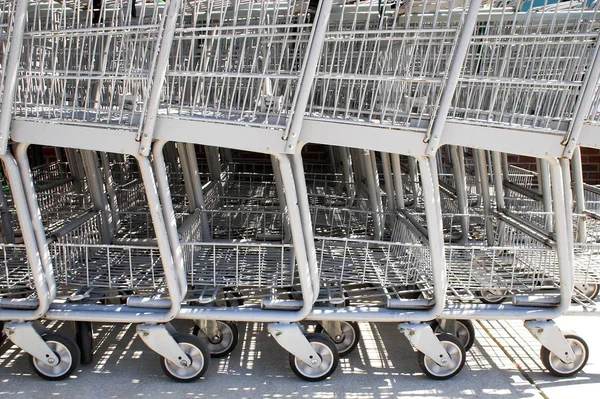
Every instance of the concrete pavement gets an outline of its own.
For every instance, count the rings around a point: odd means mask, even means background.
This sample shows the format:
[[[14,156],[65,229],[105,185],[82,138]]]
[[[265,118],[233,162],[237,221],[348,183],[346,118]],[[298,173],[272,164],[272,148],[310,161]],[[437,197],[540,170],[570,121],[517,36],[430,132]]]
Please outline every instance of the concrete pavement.
[[[468,355],[466,366],[460,374],[447,381],[433,381],[423,376],[417,364],[416,355],[394,324],[361,324],[362,340],[355,352],[341,360],[339,368],[330,379],[317,383],[307,383],[295,377],[288,365],[288,355],[267,333],[265,324],[240,324],[240,343],[231,355],[224,359],[213,359],[204,378],[194,383],[180,384],[171,381],[162,372],[158,356],[147,349],[135,334],[135,328],[128,325],[93,325],[96,333],[94,362],[80,368],[69,380],[57,382],[44,381],[33,373],[26,354],[6,343],[2,347],[0,362],[0,396],[36,398],[60,397],[115,398],[150,397],[215,398],[384,398],[400,397],[413,398],[537,398],[596,397],[600,391],[600,343],[596,342],[600,325],[599,318],[570,317],[558,320],[561,327],[576,330],[587,340],[591,353],[587,367],[577,376],[566,379],[555,378],[544,371],[538,356],[539,345],[519,322],[476,322],[477,341]],[[178,331],[191,330],[191,324],[177,322]],[[61,329],[70,334],[70,326],[64,324]]]

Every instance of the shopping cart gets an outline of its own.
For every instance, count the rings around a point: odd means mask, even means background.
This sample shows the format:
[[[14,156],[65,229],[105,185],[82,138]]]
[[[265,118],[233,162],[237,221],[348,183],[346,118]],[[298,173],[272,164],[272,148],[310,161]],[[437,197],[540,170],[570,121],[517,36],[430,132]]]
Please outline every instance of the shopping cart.
[[[424,373],[434,378],[450,378],[463,368],[465,357],[464,345],[456,338],[446,334],[436,336],[427,322],[436,319],[444,308],[447,283],[435,149],[429,151],[426,141],[440,132],[477,17],[481,2],[414,2],[399,4],[366,1],[353,3],[345,2],[334,7],[315,79],[311,91],[305,121],[299,137],[286,136],[291,151],[307,142],[343,147],[344,159],[350,154],[352,165],[344,165],[347,175],[364,185],[368,198],[369,219],[373,226],[367,237],[337,236],[317,236],[315,244],[322,275],[321,296],[323,300],[308,318],[319,322],[333,338],[343,338],[352,322],[396,322],[418,352],[419,364]],[[415,229],[408,216],[417,205],[425,211],[427,223],[418,234],[427,240],[416,240],[404,231]],[[351,285],[344,294],[345,278],[365,280],[369,287],[358,287],[354,305]],[[327,302],[329,284],[336,285],[341,302]],[[402,179],[399,153],[409,157],[407,179]],[[386,201],[382,200],[377,158],[381,159]],[[361,301],[363,295],[371,300]]]
[[[190,207],[196,209],[202,240],[181,240],[184,259],[189,259],[187,266],[188,280],[192,286],[188,301],[179,313],[178,318],[196,320],[196,331],[214,341],[211,347],[214,354],[219,355],[226,351],[219,336],[232,336],[232,321],[267,322],[269,332],[290,354],[290,366],[299,377],[308,380],[322,380],[334,372],[338,363],[338,355],[333,342],[324,334],[305,334],[297,323],[306,317],[313,305],[315,288],[318,284],[316,265],[307,258],[306,238],[300,210],[297,206],[299,195],[307,198],[304,190],[293,176],[291,157],[286,154],[287,143],[280,138],[291,131],[298,132],[301,126],[308,94],[316,66],[332,2],[290,1],[256,1],[228,2],[187,0],[182,4],[158,117],[153,152],[159,186],[163,185],[163,206],[171,200],[167,193],[168,176],[163,174],[163,146],[168,142],[177,142],[183,174],[191,184],[186,184]],[[223,194],[232,190],[260,189],[256,185],[222,179],[218,147],[226,158],[235,150],[267,154],[279,195],[278,209],[287,209],[276,217],[289,227],[290,242],[283,241],[284,235],[255,225],[254,235],[270,235],[273,241],[267,243],[263,240],[240,242],[229,239],[246,233],[244,229],[229,231],[226,226],[240,224],[233,218],[235,211],[227,209],[237,200]],[[207,193],[203,192],[198,167],[196,145],[207,146],[209,174],[212,181]],[[240,206],[256,207],[253,217],[269,218],[270,205],[256,199]],[[297,299],[290,298],[291,289],[296,289]],[[214,306],[223,302],[224,297],[228,306]]]
[[[17,163],[8,148],[8,143],[11,124],[11,113],[16,84],[16,78],[27,10],[27,1],[1,1],[0,6],[0,97],[2,102],[0,113],[0,156],[3,166],[3,174],[8,180],[8,185],[3,184],[1,197],[3,242],[2,247],[3,260],[1,312],[3,323],[3,333],[16,345],[29,353],[35,370],[56,365],[64,358],[61,366],[56,369],[59,375],[70,374],[79,363],[79,350],[70,338],[62,334],[50,332],[37,322],[47,311],[56,294],[52,265],[44,242],[39,241],[32,222],[33,216],[27,206],[27,198]],[[8,200],[11,198],[24,244],[16,244],[12,226],[18,225],[13,221]]]
[[[109,245],[113,235],[114,198],[106,189],[111,187],[101,166],[105,167],[111,162],[98,153],[126,154],[135,158],[144,189],[160,255],[160,264],[152,264],[163,272],[163,300],[137,300],[134,296],[127,298],[127,306],[95,303],[83,293],[64,303],[54,303],[45,318],[52,320],[76,321],[87,358],[91,347],[91,322],[136,322],[138,334],[150,348],[162,356],[161,362],[167,375],[179,380],[192,380],[200,377],[209,365],[205,345],[195,337],[178,333],[167,323],[177,314],[186,286],[182,268],[173,264],[179,260],[173,256],[151,165],[148,157],[156,112],[180,2],[172,1],[166,4],[157,0],[138,4],[122,0],[103,2],[84,0],[62,1],[33,0],[22,3],[28,15],[24,36],[16,85],[11,138],[17,143],[16,152],[30,209],[41,254],[49,254],[27,155],[28,145],[34,144],[80,151],[91,200],[100,220],[101,245]],[[66,378],[76,365],[59,362],[53,357],[53,363],[36,356],[35,370],[47,379]],[[85,214],[65,227],[74,228],[84,220]],[[73,293],[68,288],[60,292],[62,300]],[[66,268],[78,264],[66,256]],[[96,235],[83,242],[93,246]]]

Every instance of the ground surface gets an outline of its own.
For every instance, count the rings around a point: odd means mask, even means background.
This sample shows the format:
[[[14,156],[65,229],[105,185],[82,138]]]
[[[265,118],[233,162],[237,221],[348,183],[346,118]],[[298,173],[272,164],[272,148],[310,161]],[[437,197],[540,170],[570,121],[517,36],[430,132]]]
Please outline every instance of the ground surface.
[[[331,378],[319,383],[307,383],[294,376],[288,364],[288,355],[267,333],[265,324],[240,324],[240,343],[233,353],[226,359],[213,359],[204,378],[194,383],[180,384],[171,381],[162,372],[158,356],[147,349],[139,338],[135,337],[135,328],[129,325],[93,325],[96,332],[94,362],[80,368],[69,380],[57,382],[44,381],[32,372],[27,355],[6,342],[1,348],[0,367],[0,396],[35,398],[61,397],[116,398],[149,397],[216,398],[389,398],[393,397],[414,398],[569,398],[578,399],[599,397],[600,387],[600,318],[566,317],[559,320],[559,325],[565,329],[578,331],[588,342],[591,354],[587,367],[575,377],[564,379],[555,378],[544,371],[538,356],[540,346],[519,322],[476,322],[477,341],[468,355],[467,364],[460,374],[448,381],[433,381],[423,376],[417,364],[415,353],[393,324],[360,324],[363,338],[356,351],[340,361],[340,366]],[[179,331],[191,330],[191,324],[175,323]],[[70,326],[66,325],[59,327],[69,333]]]

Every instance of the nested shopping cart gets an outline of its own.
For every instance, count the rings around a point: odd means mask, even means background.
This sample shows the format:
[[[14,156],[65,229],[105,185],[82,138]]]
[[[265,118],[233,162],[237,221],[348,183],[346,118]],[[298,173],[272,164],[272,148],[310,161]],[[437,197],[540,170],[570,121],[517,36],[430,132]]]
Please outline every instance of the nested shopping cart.
[[[451,98],[481,6],[481,2],[414,2],[399,4],[365,1],[356,3],[342,2],[334,6],[315,78],[311,90],[304,124],[298,137],[291,134],[286,137],[290,153],[305,143],[317,143],[341,147],[342,161],[348,162],[350,152],[352,165],[344,165],[344,169],[365,187],[368,198],[368,213],[361,216],[359,210],[349,210],[353,218],[369,220],[373,227],[366,237],[348,235],[316,236],[314,242],[322,279],[320,297],[326,299],[329,285],[336,287],[342,302],[322,300],[309,316],[310,320],[318,321],[332,337],[342,337],[352,322],[396,322],[417,351],[422,371],[433,378],[451,378],[463,368],[465,357],[464,345],[456,338],[447,334],[436,335],[428,323],[439,316],[445,305],[447,282],[437,170],[435,163],[436,148],[428,149],[428,139],[440,135]],[[412,212],[406,205],[421,203],[427,222],[421,234],[427,239],[417,243],[407,231],[411,223],[406,216]],[[399,153],[407,157],[410,195],[403,195]],[[384,209],[376,165],[379,157],[382,163],[387,201]],[[368,285],[356,288],[356,298],[352,298],[354,278]],[[315,220],[326,220],[327,210]],[[298,181],[304,175],[298,167]],[[420,169],[420,182],[415,179]],[[340,230],[338,226],[331,226],[331,230]],[[294,158],[301,158],[297,150]]]
[[[267,322],[269,332],[290,354],[290,366],[299,377],[308,380],[321,380],[332,374],[338,365],[338,354],[332,341],[324,334],[305,334],[298,324],[311,311],[318,282],[314,257],[307,249],[312,239],[302,219],[305,215],[297,205],[307,194],[293,174],[294,159],[286,153],[288,145],[282,136],[299,133],[332,2],[292,1],[249,1],[233,2],[185,0],[182,5],[178,20],[156,126],[153,154],[164,206],[171,200],[167,194],[168,176],[162,175],[163,147],[167,142],[177,142],[184,175],[192,184],[186,184],[190,206],[196,209],[202,241],[182,237],[181,243],[190,290],[186,304],[179,313],[178,318],[196,320],[198,332],[215,341],[212,347],[219,351],[220,340],[231,321]],[[234,214],[205,208],[225,203],[222,194],[226,188],[218,180],[217,146],[226,157],[234,150],[268,154],[282,195],[280,207],[286,206],[286,213],[277,217],[289,226],[290,241],[283,241],[285,235],[274,238],[277,227],[265,232],[274,239],[270,243],[254,239],[249,242],[230,240],[240,236],[227,231],[227,219]],[[208,164],[212,180],[216,182],[205,196],[200,178],[195,144],[212,147]],[[221,240],[210,220],[220,220],[215,227],[226,230]],[[268,217],[268,204],[257,203],[258,210]],[[224,297],[228,306],[215,306],[223,303]]]
[[[1,97],[0,122],[0,156],[3,167],[3,177],[8,178],[8,184],[3,184],[1,197],[3,242],[1,246],[2,254],[2,280],[1,317],[3,324],[3,334],[10,338],[12,342],[30,354],[33,363],[42,362],[50,366],[58,364],[63,355],[68,364],[67,368],[79,362],[79,352],[68,337],[47,331],[35,321],[44,316],[56,294],[52,266],[49,260],[45,242],[40,243],[35,234],[19,169],[13,156],[8,147],[13,101],[16,85],[16,79],[27,11],[27,1],[0,1],[0,93]],[[15,243],[13,226],[18,226],[23,243],[19,244]],[[8,199],[12,200],[18,223],[14,222]],[[73,351],[62,351],[67,347]]]
[[[570,3],[560,7],[548,2],[534,7],[525,2],[497,4],[480,14],[448,113],[448,119],[440,139],[441,143],[475,148],[479,159],[480,177],[487,176],[487,157],[484,150],[491,150],[491,165],[496,203],[484,199],[484,217],[489,218],[505,207],[502,183],[501,151],[540,158],[543,211],[552,213],[546,220],[553,234],[551,242],[538,237],[556,251],[556,259],[547,266],[556,269],[560,301],[551,306],[536,306],[535,302],[513,299],[513,305],[451,305],[442,315],[450,318],[466,316],[477,318],[519,318],[525,320],[525,325],[543,345],[540,355],[543,363],[551,373],[562,376],[575,374],[586,364],[588,354],[585,342],[575,334],[561,332],[551,320],[568,309],[573,291],[573,250],[570,193],[569,159],[576,143],[571,136],[579,133],[583,119],[589,108],[591,82],[597,81],[597,5]],[[541,220],[530,220],[513,213],[502,212],[504,225],[536,226]],[[493,245],[494,230],[488,227],[485,234],[489,245]],[[492,184],[486,178],[481,180],[483,186]],[[482,187],[482,193],[490,193]]]
[[[77,322],[86,352],[91,348],[91,322],[137,323],[138,334],[150,348],[162,356],[161,362],[166,375],[182,380],[198,379],[206,370],[208,358],[204,343],[193,336],[178,333],[167,323],[177,314],[186,286],[180,259],[172,254],[170,237],[165,223],[174,223],[174,214],[164,218],[152,168],[148,158],[157,108],[180,2],[145,1],[140,3],[122,0],[102,2],[87,0],[71,0],[63,1],[34,0],[19,3],[27,14],[22,49],[13,62],[17,70],[11,137],[17,144],[15,149],[27,197],[26,201],[16,201],[28,205],[40,254],[49,255],[46,239],[56,239],[60,245],[91,245],[87,250],[76,248],[71,251],[52,249],[60,260],[60,297],[46,314],[47,319]],[[113,232],[113,216],[107,195],[111,186],[102,178],[107,160],[101,153],[126,154],[134,157],[142,181],[158,249],[140,250],[140,263],[162,275],[161,284],[153,286],[160,295],[159,299],[148,298],[148,294],[127,297],[127,306],[99,303],[93,291],[104,284],[117,283],[118,277],[110,273],[110,262],[95,269],[98,274],[107,273],[101,280],[75,279],[78,283],[86,282],[74,296],[70,273],[79,266],[89,264],[90,259],[82,255],[94,250],[94,245],[109,245]],[[83,215],[69,222],[60,233],[46,238],[26,152],[29,144],[34,144],[80,151],[87,184],[95,213]],[[72,345],[63,343],[60,349],[73,356],[36,356],[33,362],[36,372],[48,380],[66,378],[77,365]],[[100,236],[77,234],[77,227],[86,225],[88,219],[96,221]],[[130,258],[133,266],[135,257],[123,249],[119,260]],[[47,275],[46,284],[54,283],[53,276]]]

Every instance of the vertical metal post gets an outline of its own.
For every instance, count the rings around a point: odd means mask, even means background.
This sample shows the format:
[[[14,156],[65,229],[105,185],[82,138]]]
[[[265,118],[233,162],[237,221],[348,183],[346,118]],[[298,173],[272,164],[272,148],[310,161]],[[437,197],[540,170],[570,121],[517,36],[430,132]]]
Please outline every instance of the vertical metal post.
[[[47,311],[56,294],[56,288],[53,271],[52,264],[44,266],[40,256],[47,253],[50,260],[45,238],[42,242],[38,242],[36,232],[34,232],[33,223],[37,217],[41,224],[41,215],[38,207],[34,215],[31,210],[37,206],[37,201],[33,202],[35,199],[26,194],[25,189],[33,190],[33,182],[30,178],[25,182],[21,181],[20,171],[15,160],[9,152],[5,154],[0,154],[4,169],[10,183],[11,191],[25,246],[26,255],[32,274],[32,278],[38,298],[38,307],[31,314],[31,319],[36,319],[43,316]],[[20,316],[15,312],[10,312],[15,314],[16,317]],[[46,249],[40,252],[40,248]],[[21,316],[25,319],[25,314]]]
[[[179,241],[179,237],[176,220],[171,197],[163,151],[164,146],[166,142],[161,140],[154,142],[152,163],[156,178],[158,191],[168,238],[174,266],[179,282],[179,287],[182,297],[186,296],[187,289],[185,265],[183,259],[183,252]]]
[[[111,226],[108,215],[110,214],[109,206],[103,188],[102,180],[98,173],[99,171],[96,153],[88,150],[83,150],[82,153],[83,163],[87,178],[88,185],[90,192],[91,198],[95,208],[100,211],[101,221],[101,231],[102,239],[104,244],[110,244],[113,236],[113,232]]]
[[[351,149],[353,162],[352,165],[354,169],[354,174],[357,191],[361,196],[365,191],[365,185],[366,179],[364,163],[364,158],[360,149],[355,149]]]
[[[411,203],[411,208],[416,208],[418,204],[418,175],[417,166],[414,157],[408,157],[409,171],[410,181],[413,198],[412,205]]]
[[[311,272],[305,242],[305,231],[302,227],[302,218],[300,214],[300,207],[295,205],[298,203],[297,191],[293,171],[291,167],[290,161],[286,155],[282,155],[276,154],[281,172],[282,179],[286,196],[286,202],[289,204],[288,211],[296,261],[298,265],[298,270],[303,300],[306,303],[314,303],[316,296],[316,292],[313,285],[318,285],[318,281],[311,280]]]
[[[435,302],[435,310],[441,312],[444,307],[448,280],[446,270],[446,262],[444,248],[444,242],[442,226],[442,219],[440,199],[439,195],[435,195],[435,191],[434,186],[438,184],[438,181],[434,179],[432,173],[431,157],[418,157],[423,193],[423,197],[426,217],[430,256],[432,272]]]
[[[369,150],[364,150],[363,153],[365,167],[367,168],[366,172],[367,184],[368,188],[369,200],[373,214],[374,232],[374,240],[381,240],[383,234],[382,229],[381,222],[379,216],[378,200],[377,196],[378,196],[375,180],[374,172],[372,170],[371,156]]]
[[[382,235],[385,227],[384,208],[383,209],[382,195],[380,185],[380,181],[379,177],[377,164],[376,159],[376,151],[369,151],[371,160],[371,164],[374,181],[377,195],[376,194],[378,212],[377,217],[379,218],[382,231]]]
[[[586,242],[587,234],[586,217],[584,216],[585,206],[585,201],[584,186],[581,156],[581,150],[579,146],[575,146],[572,161],[573,182],[575,199],[575,211],[578,216],[577,241],[580,242]]]
[[[205,210],[206,209],[205,204],[201,179],[199,173],[195,145],[189,142],[186,146],[187,150],[187,155],[188,165],[190,169],[190,176],[192,180],[192,184],[197,206],[203,211],[201,215],[203,241],[208,241],[212,239],[207,216]]]
[[[548,171],[548,165],[545,159],[539,159],[538,162],[538,178],[541,182],[541,188],[543,200],[544,212],[550,215],[553,211],[552,200],[551,188],[551,184],[550,177]],[[552,228],[551,221],[548,217],[546,227],[550,231]]]
[[[496,151],[491,151],[492,163],[492,170],[496,199],[497,208],[501,209],[505,209],[504,193],[503,186],[502,163],[501,154]]]
[[[184,186],[189,205],[190,212],[194,212],[198,207],[196,200],[196,196],[190,170],[187,154],[186,143],[177,143],[177,149],[179,154],[179,158],[184,182]]]
[[[485,221],[485,226],[487,243],[490,247],[494,245],[494,233],[492,220],[490,220],[491,215],[490,211],[491,207],[488,170],[487,166],[485,150],[478,149],[474,151],[474,159],[476,168],[479,172],[480,179],[479,180],[481,188],[481,193],[484,211]]]
[[[343,170],[344,181],[346,186],[347,204],[348,207],[351,207],[356,197],[356,188],[352,171],[352,161],[349,150],[344,147],[340,147],[340,157],[342,162]]]
[[[85,194],[86,190],[85,183],[85,173],[83,169],[82,165],[80,161],[80,155],[77,150],[66,148],[65,151],[70,170],[74,178],[74,184],[77,192],[81,194]]]
[[[405,207],[404,190],[402,176],[400,160],[400,156],[396,153],[390,154],[392,162],[393,174],[394,183],[396,194],[396,209],[404,209]]]
[[[507,180],[510,172],[509,171],[508,154],[506,153],[502,153],[502,168],[505,179],[506,178]]]
[[[572,248],[572,241],[573,233],[569,229],[567,219],[572,218],[571,209],[566,206],[564,201],[563,178],[561,168],[557,160],[548,158],[546,161],[550,168],[550,172],[552,195],[554,202],[554,218],[556,242],[556,251],[558,260],[561,304],[558,310],[564,312],[567,310],[570,304],[573,291],[574,269],[570,266],[573,264],[574,256]]]
[[[149,209],[160,253],[167,289],[171,302],[171,307],[164,317],[167,319],[172,319],[178,314],[181,308],[182,292],[180,288],[185,282],[179,281],[179,277],[174,264],[170,246],[170,240],[165,225],[159,195],[157,191],[156,182],[148,157],[140,156],[136,156],[147,197]]]
[[[464,164],[461,164],[461,159],[459,155],[459,151],[457,146],[449,146],[452,169],[456,191],[457,196],[458,208],[460,216],[461,226],[461,237],[458,242],[458,244],[463,245],[468,240],[469,230],[469,221],[467,197],[466,175],[464,173]]]
[[[112,175],[112,171],[110,167],[110,163],[106,152],[101,152],[100,155],[103,168],[104,172],[104,180],[109,200],[111,210],[112,218],[113,231],[118,231],[120,224],[119,206],[118,201],[115,190]]]
[[[568,216],[566,219],[567,229],[567,234],[569,234],[569,241],[568,239],[569,249],[570,253],[573,253],[574,248],[573,239],[573,222],[572,213],[573,199],[571,186],[571,182],[570,163],[569,159],[565,158],[560,158],[559,161],[561,167],[562,173],[562,177],[564,196],[565,210]],[[574,265],[571,262],[570,265]]]
[[[281,175],[281,171],[278,162],[278,160],[275,156],[271,155],[271,159],[272,167],[274,174],[274,179],[276,187],[277,195],[279,200],[281,212],[283,216],[282,222],[284,230],[284,242],[288,242],[291,238],[291,234],[289,222],[289,219],[285,217],[286,210],[287,206],[285,194],[283,188],[283,183]]]
[[[292,171],[297,195],[298,204],[298,208],[301,220],[309,272],[312,285],[313,297],[313,302],[317,300],[320,290],[320,286],[318,266],[310,212],[306,182],[301,153],[301,147],[296,154],[292,155],[291,160]]]
[[[15,238],[14,231],[12,223],[12,216],[9,209],[8,204],[5,197],[3,188],[4,187],[0,186],[0,220],[2,228],[2,233],[5,243],[10,244],[15,244]],[[8,178],[5,174],[6,184],[9,184]]]
[[[501,209],[505,209],[505,205],[503,185],[502,160],[501,153],[494,151],[491,152],[492,164],[492,173],[494,186],[495,190],[496,202],[497,208]],[[500,233],[497,239],[496,245],[505,245],[505,237],[504,222],[500,221],[497,231]]]
[[[385,188],[387,199],[387,209],[389,213],[393,212],[397,209],[395,207],[396,203],[394,199],[394,186],[392,178],[391,168],[390,161],[390,154],[386,152],[381,152],[383,171],[384,174]]]
[[[41,211],[38,203],[28,158],[27,151],[29,144],[25,143],[18,143],[15,150],[17,161],[8,153],[4,155],[4,162],[6,174],[13,173],[9,177],[10,185],[14,204],[17,209],[17,213],[24,239],[25,241],[25,234],[23,230],[31,228],[34,236],[26,246],[32,245],[37,246],[38,256],[27,260],[37,262],[39,258],[45,276],[47,288],[52,302],[56,295],[56,285],[52,263],[52,259],[50,255],[46,240]],[[23,214],[18,214],[24,210],[19,210],[25,203],[29,211],[27,221],[22,218]],[[20,176],[14,174],[13,167],[20,173]],[[26,198],[21,205],[22,196]]]

